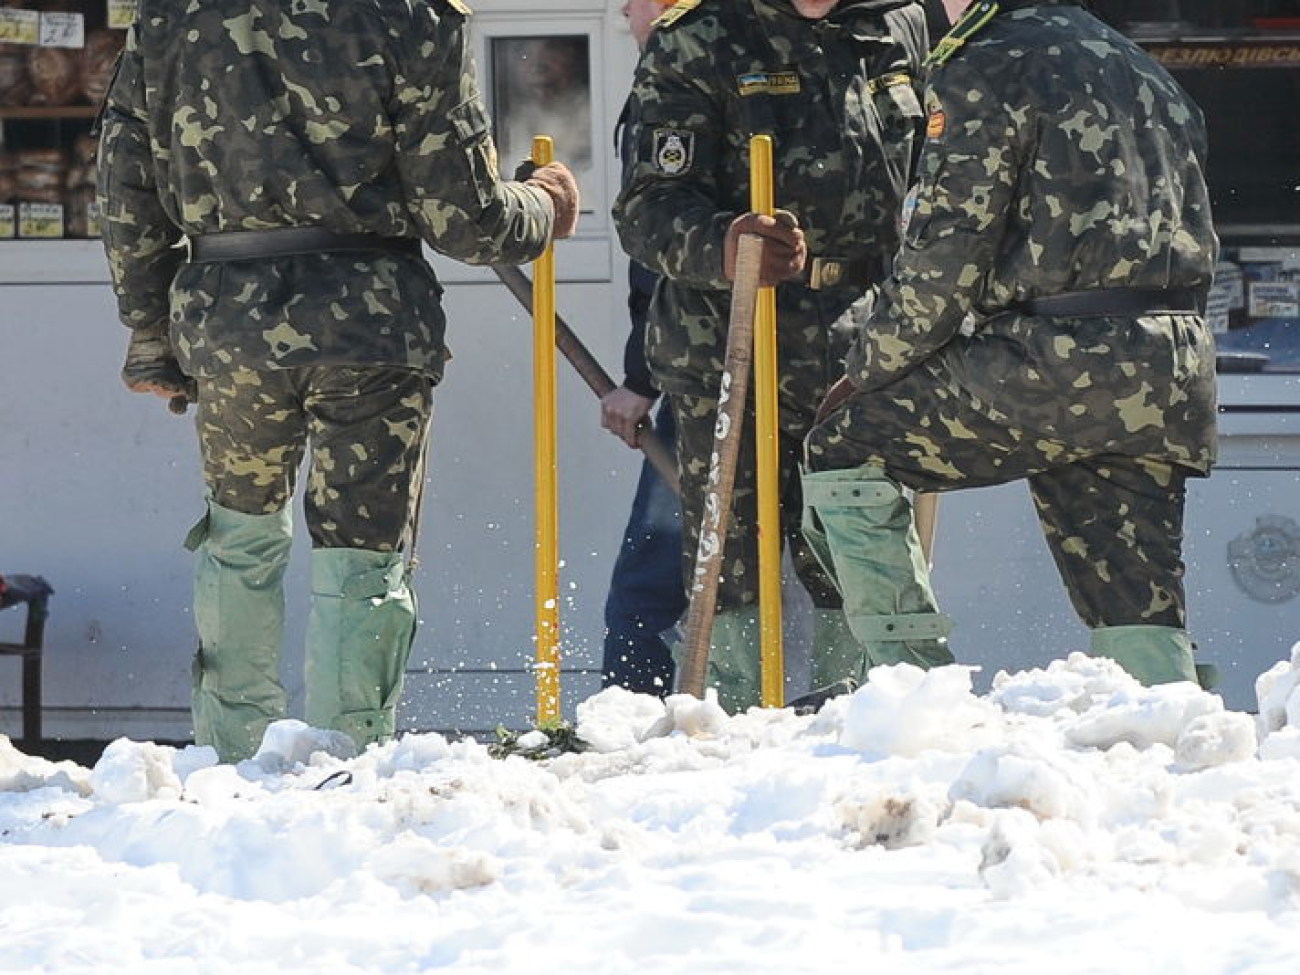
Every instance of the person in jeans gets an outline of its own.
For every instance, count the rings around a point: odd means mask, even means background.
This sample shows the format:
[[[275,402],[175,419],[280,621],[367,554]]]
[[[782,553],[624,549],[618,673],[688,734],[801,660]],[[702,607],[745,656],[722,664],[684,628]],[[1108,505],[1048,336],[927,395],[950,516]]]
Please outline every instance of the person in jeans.
[[[642,465],[634,499],[612,575],[604,609],[605,631],[602,668],[602,684],[663,697],[673,689],[675,668],[671,651],[663,636],[685,612],[687,604],[681,565],[682,538],[680,502],[674,490],[647,460]],[[671,452],[677,440],[671,408],[655,384],[644,352],[646,317],[658,276],[636,260],[630,260],[628,278],[628,306],[631,325],[624,351],[624,382],[600,399],[602,426],[636,449],[646,432],[646,420],[654,409],[652,430]],[[638,47],[643,49],[658,17],[673,0],[626,0],[622,10]],[[614,138],[621,157],[626,161],[628,124],[631,102],[622,111]]]

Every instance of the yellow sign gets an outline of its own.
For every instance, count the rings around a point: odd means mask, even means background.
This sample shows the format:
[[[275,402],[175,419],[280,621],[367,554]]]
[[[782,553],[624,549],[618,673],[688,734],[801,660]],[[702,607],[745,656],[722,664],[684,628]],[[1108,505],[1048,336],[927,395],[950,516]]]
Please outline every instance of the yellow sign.
[[[15,209],[13,205],[9,204],[0,204],[0,238],[10,238],[15,237],[17,228],[16,224]]]
[[[107,26],[111,29],[128,29],[135,20],[137,8],[137,0],[108,0],[107,15]]]
[[[0,8],[0,42],[35,45],[40,41],[40,12],[33,10],[7,8]]]
[[[18,236],[23,238],[38,239],[58,239],[64,237],[64,207],[60,204],[28,203],[19,203],[18,222]]]

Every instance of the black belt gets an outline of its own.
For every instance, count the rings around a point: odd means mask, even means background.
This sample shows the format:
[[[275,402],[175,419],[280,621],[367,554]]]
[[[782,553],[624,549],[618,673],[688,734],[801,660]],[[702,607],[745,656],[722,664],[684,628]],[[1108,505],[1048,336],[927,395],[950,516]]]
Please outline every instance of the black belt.
[[[824,290],[850,287],[863,289],[880,280],[883,266],[879,260],[815,257],[809,259],[800,275],[793,280],[813,290]]]
[[[413,237],[390,237],[369,233],[337,233],[321,227],[290,227],[251,231],[235,231],[200,235],[189,238],[190,262],[216,262],[246,260],[314,253],[372,251],[417,255],[421,254],[421,240]]]
[[[1015,307],[1029,315],[1053,317],[1135,316],[1161,312],[1200,313],[1199,303],[1193,291],[1182,289],[1128,288],[1114,288],[1064,293],[1036,298],[1020,303]]]

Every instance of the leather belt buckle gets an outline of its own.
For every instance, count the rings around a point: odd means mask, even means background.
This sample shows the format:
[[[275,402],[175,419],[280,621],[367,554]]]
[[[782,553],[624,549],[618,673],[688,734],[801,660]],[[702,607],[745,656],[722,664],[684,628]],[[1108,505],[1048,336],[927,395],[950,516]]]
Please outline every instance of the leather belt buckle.
[[[838,287],[843,280],[847,265],[844,261],[831,258],[816,257],[812,259],[809,275],[809,287],[813,290],[819,290]]]

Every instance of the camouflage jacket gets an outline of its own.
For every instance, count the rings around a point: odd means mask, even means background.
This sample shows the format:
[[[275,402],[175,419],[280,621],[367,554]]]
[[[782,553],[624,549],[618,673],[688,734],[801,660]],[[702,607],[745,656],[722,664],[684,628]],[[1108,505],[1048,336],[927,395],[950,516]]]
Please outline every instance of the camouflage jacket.
[[[928,120],[916,191],[896,266],[873,309],[869,298],[853,309],[858,336],[847,362],[849,376],[860,388],[877,389],[921,364],[1015,427],[1087,449],[1151,454],[1199,471],[1208,470],[1216,448],[1213,337],[1197,315],[1058,319],[1029,316],[1016,309],[1021,302],[1064,292],[1129,287],[1190,290],[1204,303],[1218,249],[1203,172],[1207,140],[1201,111],[1149,55],[1073,3],[1012,1],[932,70],[926,94]]]
[[[550,237],[553,210],[545,193],[499,177],[489,123],[468,50],[465,10],[460,0],[204,0],[200,3],[143,0],[106,101],[102,124],[99,192],[104,240],[122,320],[131,328],[158,327],[170,320],[173,346],[186,373],[206,376],[233,364],[260,369],[336,363],[410,366],[439,379],[446,354],[440,284],[420,257],[366,253],[300,255],[224,263],[185,263],[182,236],[305,225],[395,237],[420,237],[438,252],[469,263],[521,263],[537,257]]]
[[[724,356],[730,292],[722,267],[724,235],[734,217],[750,209],[749,139],[756,134],[771,134],[774,145],[775,206],[792,211],[807,235],[810,256],[854,260],[881,278],[898,243],[898,217],[921,133],[920,69],[928,44],[923,7],[907,0],[846,0],[822,22],[797,16],[789,0],[704,0],[692,8],[687,0],[671,10],[650,38],[636,71],[631,96],[635,147],[613,215],[625,251],[663,276],[650,308],[647,351],[658,385],[668,391],[715,389]],[[840,376],[848,336],[833,337],[829,327],[862,287],[815,291],[791,282],[778,288],[779,353],[783,395],[813,410],[827,383]]]

